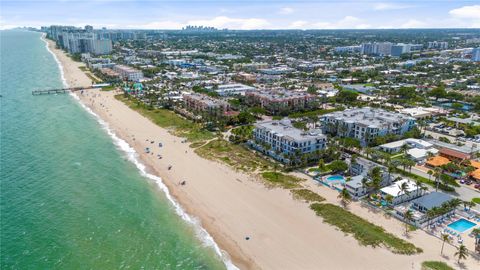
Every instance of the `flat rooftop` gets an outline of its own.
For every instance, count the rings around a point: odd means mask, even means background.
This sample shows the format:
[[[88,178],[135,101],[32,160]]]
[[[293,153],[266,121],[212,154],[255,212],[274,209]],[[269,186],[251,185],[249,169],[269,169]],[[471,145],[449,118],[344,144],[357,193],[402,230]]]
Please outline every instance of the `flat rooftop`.
[[[434,207],[439,207],[444,203],[449,201],[453,199],[454,198],[449,195],[444,193],[438,192],[431,192],[431,193],[416,199],[411,202],[414,203],[423,207],[424,207],[429,210],[433,208]]]
[[[273,90],[263,90],[255,92],[251,92],[250,94],[270,99],[282,99],[295,98],[314,97],[314,96],[304,92],[300,92],[290,91],[283,89],[277,89]]]
[[[397,123],[400,121],[414,120],[414,118],[403,114],[392,112],[387,111],[380,109],[376,109],[368,107],[359,108],[349,109],[342,111],[334,112],[324,115],[324,117],[332,117],[338,120],[342,120],[348,123],[354,123],[373,128],[386,127],[392,124]]]
[[[326,137],[320,130],[314,129],[316,130],[304,131],[294,127],[289,119],[284,119],[280,120],[277,120],[261,122],[255,124],[255,127],[260,128],[266,129],[280,137],[288,137],[296,141],[308,141],[314,139],[326,139]]]
[[[386,194],[388,194],[394,197],[400,196],[405,194],[405,192],[401,191],[400,187],[403,183],[407,183],[408,189],[407,187],[408,192],[412,192],[418,189],[418,186],[412,181],[408,179],[403,179],[393,183],[392,185],[382,188],[381,191]]]

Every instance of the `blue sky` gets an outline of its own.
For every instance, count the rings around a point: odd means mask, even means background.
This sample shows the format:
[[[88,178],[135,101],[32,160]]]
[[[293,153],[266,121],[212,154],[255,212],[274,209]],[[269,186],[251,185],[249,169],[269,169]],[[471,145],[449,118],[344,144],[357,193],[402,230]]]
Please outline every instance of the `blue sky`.
[[[269,0],[259,1],[227,0],[199,1],[189,0],[166,1],[158,0],[58,0],[54,1],[0,0],[0,29],[22,26],[36,26],[56,24],[83,26],[88,23],[95,27],[120,28],[179,29],[186,25],[200,25],[234,29],[355,29],[378,28],[453,28],[457,27],[480,28],[480,1],[438,0],[413,0],[393,1],[353,0],[327,1],[323,0],[277,1]]]

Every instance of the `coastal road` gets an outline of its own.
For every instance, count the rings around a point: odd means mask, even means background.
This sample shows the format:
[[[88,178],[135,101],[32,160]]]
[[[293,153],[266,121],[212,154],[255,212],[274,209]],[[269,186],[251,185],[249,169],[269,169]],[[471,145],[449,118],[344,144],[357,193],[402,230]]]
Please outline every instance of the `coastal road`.
[[[448,193],[451,195],[462,200],[467,201],[471,201],[472,199],[476,197],[480,197],[480,192],[472,188],[466,186],[460,183],[460,187],[455,187],[456,192],[454,193]],[[432,176],[430,176],[426,173],[418,168],[414,167],[412,167],[411,172],[412,173],[425,178],[434,180]],[[480,211],[480,205],[475,205],[477,206],[473,207],[475,210]],[[436,190],[432,187],[428,186],[428,187],[430,191]]]

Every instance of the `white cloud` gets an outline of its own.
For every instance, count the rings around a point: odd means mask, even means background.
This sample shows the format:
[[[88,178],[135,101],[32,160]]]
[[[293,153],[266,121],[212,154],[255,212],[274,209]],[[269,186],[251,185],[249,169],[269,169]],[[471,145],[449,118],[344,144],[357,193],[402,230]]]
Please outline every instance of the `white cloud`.
[[[211,19],[194,20],[188,21],[188,25],[208,26],[223,29],[221,28],[237,29],[244,30],[259,29],[263,29],[267,28],[270,24],[267,20],[259,18],[232,18],[225,16],[219,16]]]
[[[313,29],[314,28],[323,29],[360,29],[371,28],[371,25],[366,23],[365,21],[359,18],[352,16],[347,16],[336,22],[320,22],[312,24]]]
[[[287,15],[285,14],[290,14],[294,12],[294,9],[289,7],[283,7],[283,9],[282,7],[278,13],[280,14]]]
[[[400,24],[400,28],[424,28],[428,26],[425,22],[414,19],[411,19],[409,20],[401,25]]]
[[[308,22],[307,21],[299,20],[297,21],[295,21],[289,24],[288,28],[293,29],[303,29],[306,25],[307,27]]]
[[[479,19],[480,21],[480,5],[473,5],[471,6],[463,6],[463,7],[451,10],[449,12],[450,15],[457,18],[470,19]]]
[[[225,16],[218,16],[210,19],[206,19],[190,20],[185,22],[173,21],[170,20],[166,21],[158,21],[150,22],[143,24],[127,25],[127,28],[148,29],[180,29],[188,25],[203,26],[213,27],[221,29],[225,28],[232,29],[248,30],[257,29],[262,29],[267,28],[270,24],[267,20],[259,18],[233,18]]]
[[[6,23],[8,22],[4,20],[3,17],[0,16],[0,30],[5,30],[14,28],[19,27],[21,26],[17,25]]]
[[[375,3],[373,7],[374,10],[382,11],[383,10],[395,10],[404,9],[412,7],[411,5],[407,5],[395,3]]]
[[[133,25],[127,25],[127,28],[136,29],[180,29],[187,25],[178,22],[172,21],[153,21],[155,22],[150,22],[145,24]]]

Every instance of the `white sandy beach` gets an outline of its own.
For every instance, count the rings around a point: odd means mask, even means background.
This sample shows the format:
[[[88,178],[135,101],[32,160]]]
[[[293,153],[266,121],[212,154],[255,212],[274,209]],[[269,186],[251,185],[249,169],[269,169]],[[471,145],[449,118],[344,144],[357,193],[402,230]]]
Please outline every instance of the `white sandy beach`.
[[[423,249],[423,253],[413,256],[397,255],[384,248],[361,247],[353,237],[346,235],[325,223],[310,210],[307,204],[293,199],[288,190],[268,188],[254,180],[252,176],[238,172],[222,164],[204,159],[196,155],[187,144],[181,143],[182,139],[172,135],[166,130],[156,125],[114,98],[114,92],[104,92],[96,90],[88,90],[82,95],[77,93],[81,101],[107,122],[117,135],[129,143],[139,153],[141,161],[149,168],[150,172],[161,177],[175,198],[189,214],[198,218],[203,226],[213,237],[220,247],[228,253],[235,265],[243,269],[419,269],[422,261],[430,260],[445,261],[451,266],[459,267],[453,255],[456,249],[446,244],[444,252],[448,257],[440,256],[441,241],[430,236],[419,230],[412,232],[408,241]],[[78,67],[84,64],[72,61],[49,40],[50,48],[57,56],[63,66],[66,79],[70,86],[89,86],[92,82]],[[349,208],[355,213],[382,227],[401,238],[405,238],[403,224],[396,220],[370,211],[354,202]],[[337,203],[337,192],[308,181],[309,187],[326,198],[331,203]],[[480,263],[470,257],[465,262],[466,269],[480,269]],[[154,155],[144,153],[145,147],[150,147]],[[178,185],[182,180],[186,180],[186,185]],[[164,147],[158,148],[158,142],[162,142]],[[155,140],[154,145],[145,140]],[[164,158],[158,159],[157,154],[161,154]],[[168,165],[174,166],[171,170],[167,169]],[[251,237],[247,242],[246,236]]]

